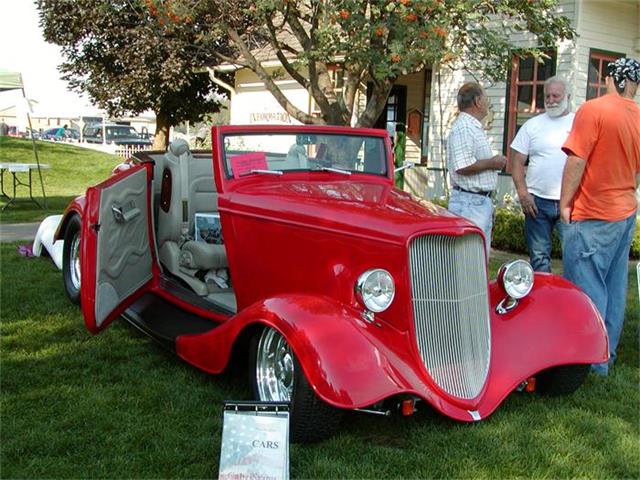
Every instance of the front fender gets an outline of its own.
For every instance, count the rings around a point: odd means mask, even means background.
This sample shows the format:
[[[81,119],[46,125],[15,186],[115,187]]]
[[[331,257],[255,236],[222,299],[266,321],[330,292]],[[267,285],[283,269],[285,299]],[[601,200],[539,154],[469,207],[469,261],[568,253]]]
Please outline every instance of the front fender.
[[[555,366],[574,364],[585,364],[605,362],[608,358],[608,340],[605,326],[601,316],[592,301],[572,283],[557,275],[536,272],[534,287],[531,293],[526,297],[511,311],[502,315],[495,313],[495,306],[506,296],[501,286],[493,281],[490,286],[490,296],[492,308],[492,353],[490,375],[486,391],[478,409],[485,416],[491,412],[499,402],[521,382],[539,372]]]
[[[307,379],[319,397],[329,404],[344,408],[358,408],[367,406],[395,394],[413,390],[414,385],[424,385],[418,365],[411,355],[410,339],[407,333],[397,331],[387,326],[379,327],[362,320],[361,313],[328,297],[301,295],[282,295],[260,302],[244,310],[224,324],[205,334],[179,337],[177,341],[177,352],[182,358],[209,372],[218,373],[224,369],[229,359],[233,344],[243,330],[257,323],[271,326],[283,334],[299,361]],[[421,396],[431,397],[430,393],[421,388]]]

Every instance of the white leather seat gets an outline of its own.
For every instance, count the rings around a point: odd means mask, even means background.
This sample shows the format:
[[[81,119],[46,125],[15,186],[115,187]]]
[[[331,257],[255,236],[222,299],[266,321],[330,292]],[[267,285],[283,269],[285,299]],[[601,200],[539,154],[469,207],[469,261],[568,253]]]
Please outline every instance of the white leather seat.
[[[308,169],[308,158],[306,153],[306,149],[304,145],[293,144],[289,149],[286,157],[287,169]]]
[[[194,158],[186,141],[181,139],[173,141],[164,157],[161,176],[160,205],[158,211],[157,241],[159,248],[160,261],[164,267],[190,284],[198,294],[207,295],[206,285],[193,277],[196,271],[222,268],[227,267],[227,259],[224,245],[210,244],[194,240],[194,220],[196,212],[205,213],[217,212],[217,196],[213,174],[212,158]]]

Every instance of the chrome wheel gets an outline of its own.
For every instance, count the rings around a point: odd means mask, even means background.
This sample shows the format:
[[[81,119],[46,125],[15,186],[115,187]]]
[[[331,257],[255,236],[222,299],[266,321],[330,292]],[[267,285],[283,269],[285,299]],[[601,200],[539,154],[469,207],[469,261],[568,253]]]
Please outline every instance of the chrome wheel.
[[[289,404],[290,438],[292,442],[313,442],[325,439],[332,435],[338,427],[343,411],[324,402],[317,395],[304,374],[299,362],[287,341],[275,328],[265,326],[251,337],[249,348],[249,379],[255,399],[264,402],[285,402]]]
[[[293,397],[295,368],[293,354],[287,342],[279,332],[271,328],[265,328],[259,338],[256,355],[256,386],[260,401],[267,401],[290,402]]]
[[[80,265],[80,232],[78,231],[74,236],[71,244],[70,273],[70,278],[73,285],[76,289],[80,289],[81,276]]]

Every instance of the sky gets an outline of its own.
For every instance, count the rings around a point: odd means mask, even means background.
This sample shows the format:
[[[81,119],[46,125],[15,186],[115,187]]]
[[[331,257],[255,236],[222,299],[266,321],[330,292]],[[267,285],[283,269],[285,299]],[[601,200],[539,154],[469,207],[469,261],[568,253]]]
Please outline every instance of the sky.
[[[58,46],[46,43],[40,29],[37,9],[32,0],[0,0],[0,68],[21,72],[27,97],[38,102],[33,108],[35,115],[58,116],[75,116],[82,112],[87,114],[97,111],[87,99],[69,91],[66,82],[61,79],[57,67],[63,60]],[[21,96],[21,91],[0,93],[0,109],[16,103],[16,99]]]

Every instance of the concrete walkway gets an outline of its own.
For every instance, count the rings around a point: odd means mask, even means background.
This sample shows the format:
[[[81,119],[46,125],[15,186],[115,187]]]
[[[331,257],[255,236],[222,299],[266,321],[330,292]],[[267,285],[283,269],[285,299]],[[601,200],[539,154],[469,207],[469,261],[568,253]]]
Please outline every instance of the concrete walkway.
[[[41,222],[36,223],[3,224],[0,224],[0,242],[4,243],[8,242],[23,241],[33,241],[38,228]]]

